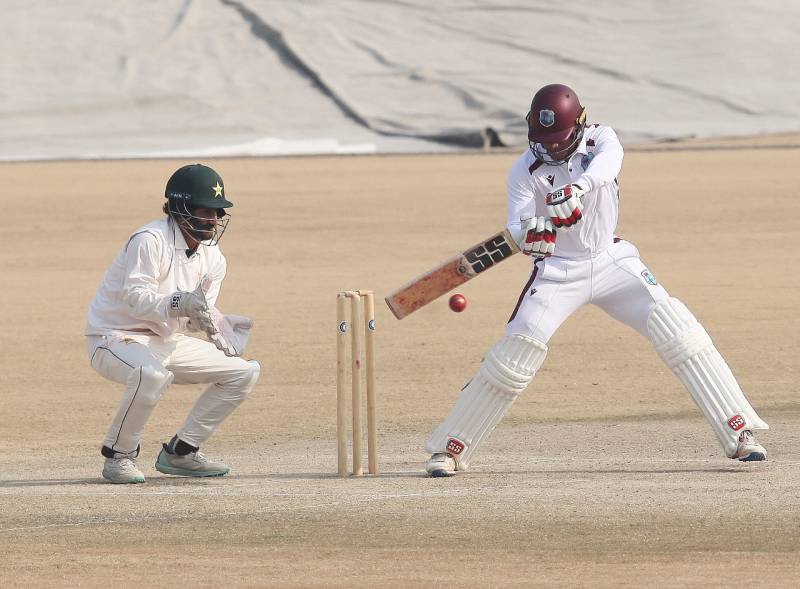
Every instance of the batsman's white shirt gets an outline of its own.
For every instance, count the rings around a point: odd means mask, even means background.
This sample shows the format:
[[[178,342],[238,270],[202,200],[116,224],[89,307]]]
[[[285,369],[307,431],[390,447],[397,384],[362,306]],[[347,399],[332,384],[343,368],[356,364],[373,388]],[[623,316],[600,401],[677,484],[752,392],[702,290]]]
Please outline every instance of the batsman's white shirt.
[[[215,305],[226,270],[226,261],[218,246],[200,246],[191,256],[187,256],[188,247],[182,233],[172,220],[165,218],[150,223],[136,230],[121,249],[105,275],[89,308],[85,335],[108,335],[126,331],[143,332],[148,330],[162,337],[168,337],[185,328],[185,320],[168,316],[170,295],[177,291],[194,291],[204,278],[210,279],[210,286],[206,292],[206,298],[211,306]]]
[[[578,184],[588,191],[583,200],[584,207],[582,220],[575,226],[565,230],[559,228],[554,253],[554,257],[584,258],[607,248],[612,244],[619,213],[619,193],[617,177],[621,169],[624,152],[615,132],[609,126],[591,125],[586,128],[580,145],[568,162],[557,166],[549,165],[535,158],[531,150],[527,150],[513,165],[508,175],[508,226],[518,232],[520,225],[520,216],[525,213],[548,217],[545,200],[547,194],[567,184]]]

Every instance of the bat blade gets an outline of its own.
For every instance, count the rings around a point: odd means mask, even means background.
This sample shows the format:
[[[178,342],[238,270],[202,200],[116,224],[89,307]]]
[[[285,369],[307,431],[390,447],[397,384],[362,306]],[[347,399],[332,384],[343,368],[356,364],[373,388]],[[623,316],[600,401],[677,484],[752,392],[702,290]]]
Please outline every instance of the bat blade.
[[[429,271],[419,276],[386,297],[385,301],[397,319],[402,319],[460,285],[466,282],[520,251],[507,228],[448,259]]]

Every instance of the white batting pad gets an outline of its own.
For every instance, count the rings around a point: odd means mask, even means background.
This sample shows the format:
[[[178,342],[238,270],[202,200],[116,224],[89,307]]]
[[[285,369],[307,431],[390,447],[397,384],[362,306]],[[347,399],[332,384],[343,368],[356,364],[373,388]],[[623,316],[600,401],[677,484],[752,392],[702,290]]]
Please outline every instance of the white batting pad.
[[[122,453],[129,453],[135,451],[139,444],[143,430],[153,410],[175,377],[170,371],[156,369],[150,366],[146,365],[131,371],[127,379],[126,386],[121,403],[104,440],[103,445],[115,451]]]
[[[735,456],[739,436],[743,430],[769,429],[768,425],[760,418],[747,400],[724,359],[716,349],[709,335],[683,303],[677,299],[670,297],[659,302],[652,311],[647,324],[649,336],[661,358],[678,377],[702,411],[718,438],[728,457]]]
[[[431,453],[448,452],[455,458],[458,469],[463,471],[467,468],[472,454],[502,419],[510,406],[531,381],[546,357],[547,345],[522,335],[506,336],[490,349],[483,361],[478,372],[463,389],[454,407],[446,419],[434,432],[426,445],[426,450]]]

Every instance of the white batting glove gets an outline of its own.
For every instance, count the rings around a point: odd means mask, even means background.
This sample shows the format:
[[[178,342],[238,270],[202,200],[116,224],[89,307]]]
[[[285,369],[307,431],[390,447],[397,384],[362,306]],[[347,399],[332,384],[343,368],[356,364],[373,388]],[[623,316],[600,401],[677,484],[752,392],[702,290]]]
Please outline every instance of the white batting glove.
[[[523,236],[520,244],[520,248],[523,254],[539,258],[549,257],[553,252],[555,247],[556,233],[552,225],[551,221],[543,217],[532,217],[528,215],[520,216],[521,226],[523,230]]]
[[[244,351],[249,340],[250,331],[253,326],[253,320],[247,317],[236,315],[224,315],[216,309],[212,309],[212,315],[214,324],[217,329],[216,333],[209,335],[210,341],[227,356],[231,357],[236,356],[241,356]]]
[[[546,200],[547,210],[554,227],[558,228],[565,227],[571,227],[582,219],[583,200],[586,190],[576,184],[568,184],[546,195]]]

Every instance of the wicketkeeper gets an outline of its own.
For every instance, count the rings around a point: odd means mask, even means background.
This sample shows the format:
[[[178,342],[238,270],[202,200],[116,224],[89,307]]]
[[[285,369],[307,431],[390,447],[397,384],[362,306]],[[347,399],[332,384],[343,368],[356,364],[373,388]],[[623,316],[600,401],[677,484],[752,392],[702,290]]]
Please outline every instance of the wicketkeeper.
[[[226,260],[218,245],[230,218],[226,210],[234,205],[226,198],[222,179],[212,168],[196,163],[179,168],[166,183],[164,217],[137,229],[128,239],[107,271],[89,309],[85,335],[91,365],[101,376],[124,385],[123,397],[100,449],[106,461],[101,475],[112,483],[144,483],[146,478],[136,465],[143,429],[157,403],[171,384],[209,383],[184,422],[158,455],[154,468],[166,474],[189,476],[222,476],[230,471],[226,464],[209,460],[198,450],[222,423],[252,392],[260,373],[259,363],[242,357],[253,321],[245,317],[224,314],[215,306],[226,271]],[[208,340],[190,336],[186,333],[204,334]]]

